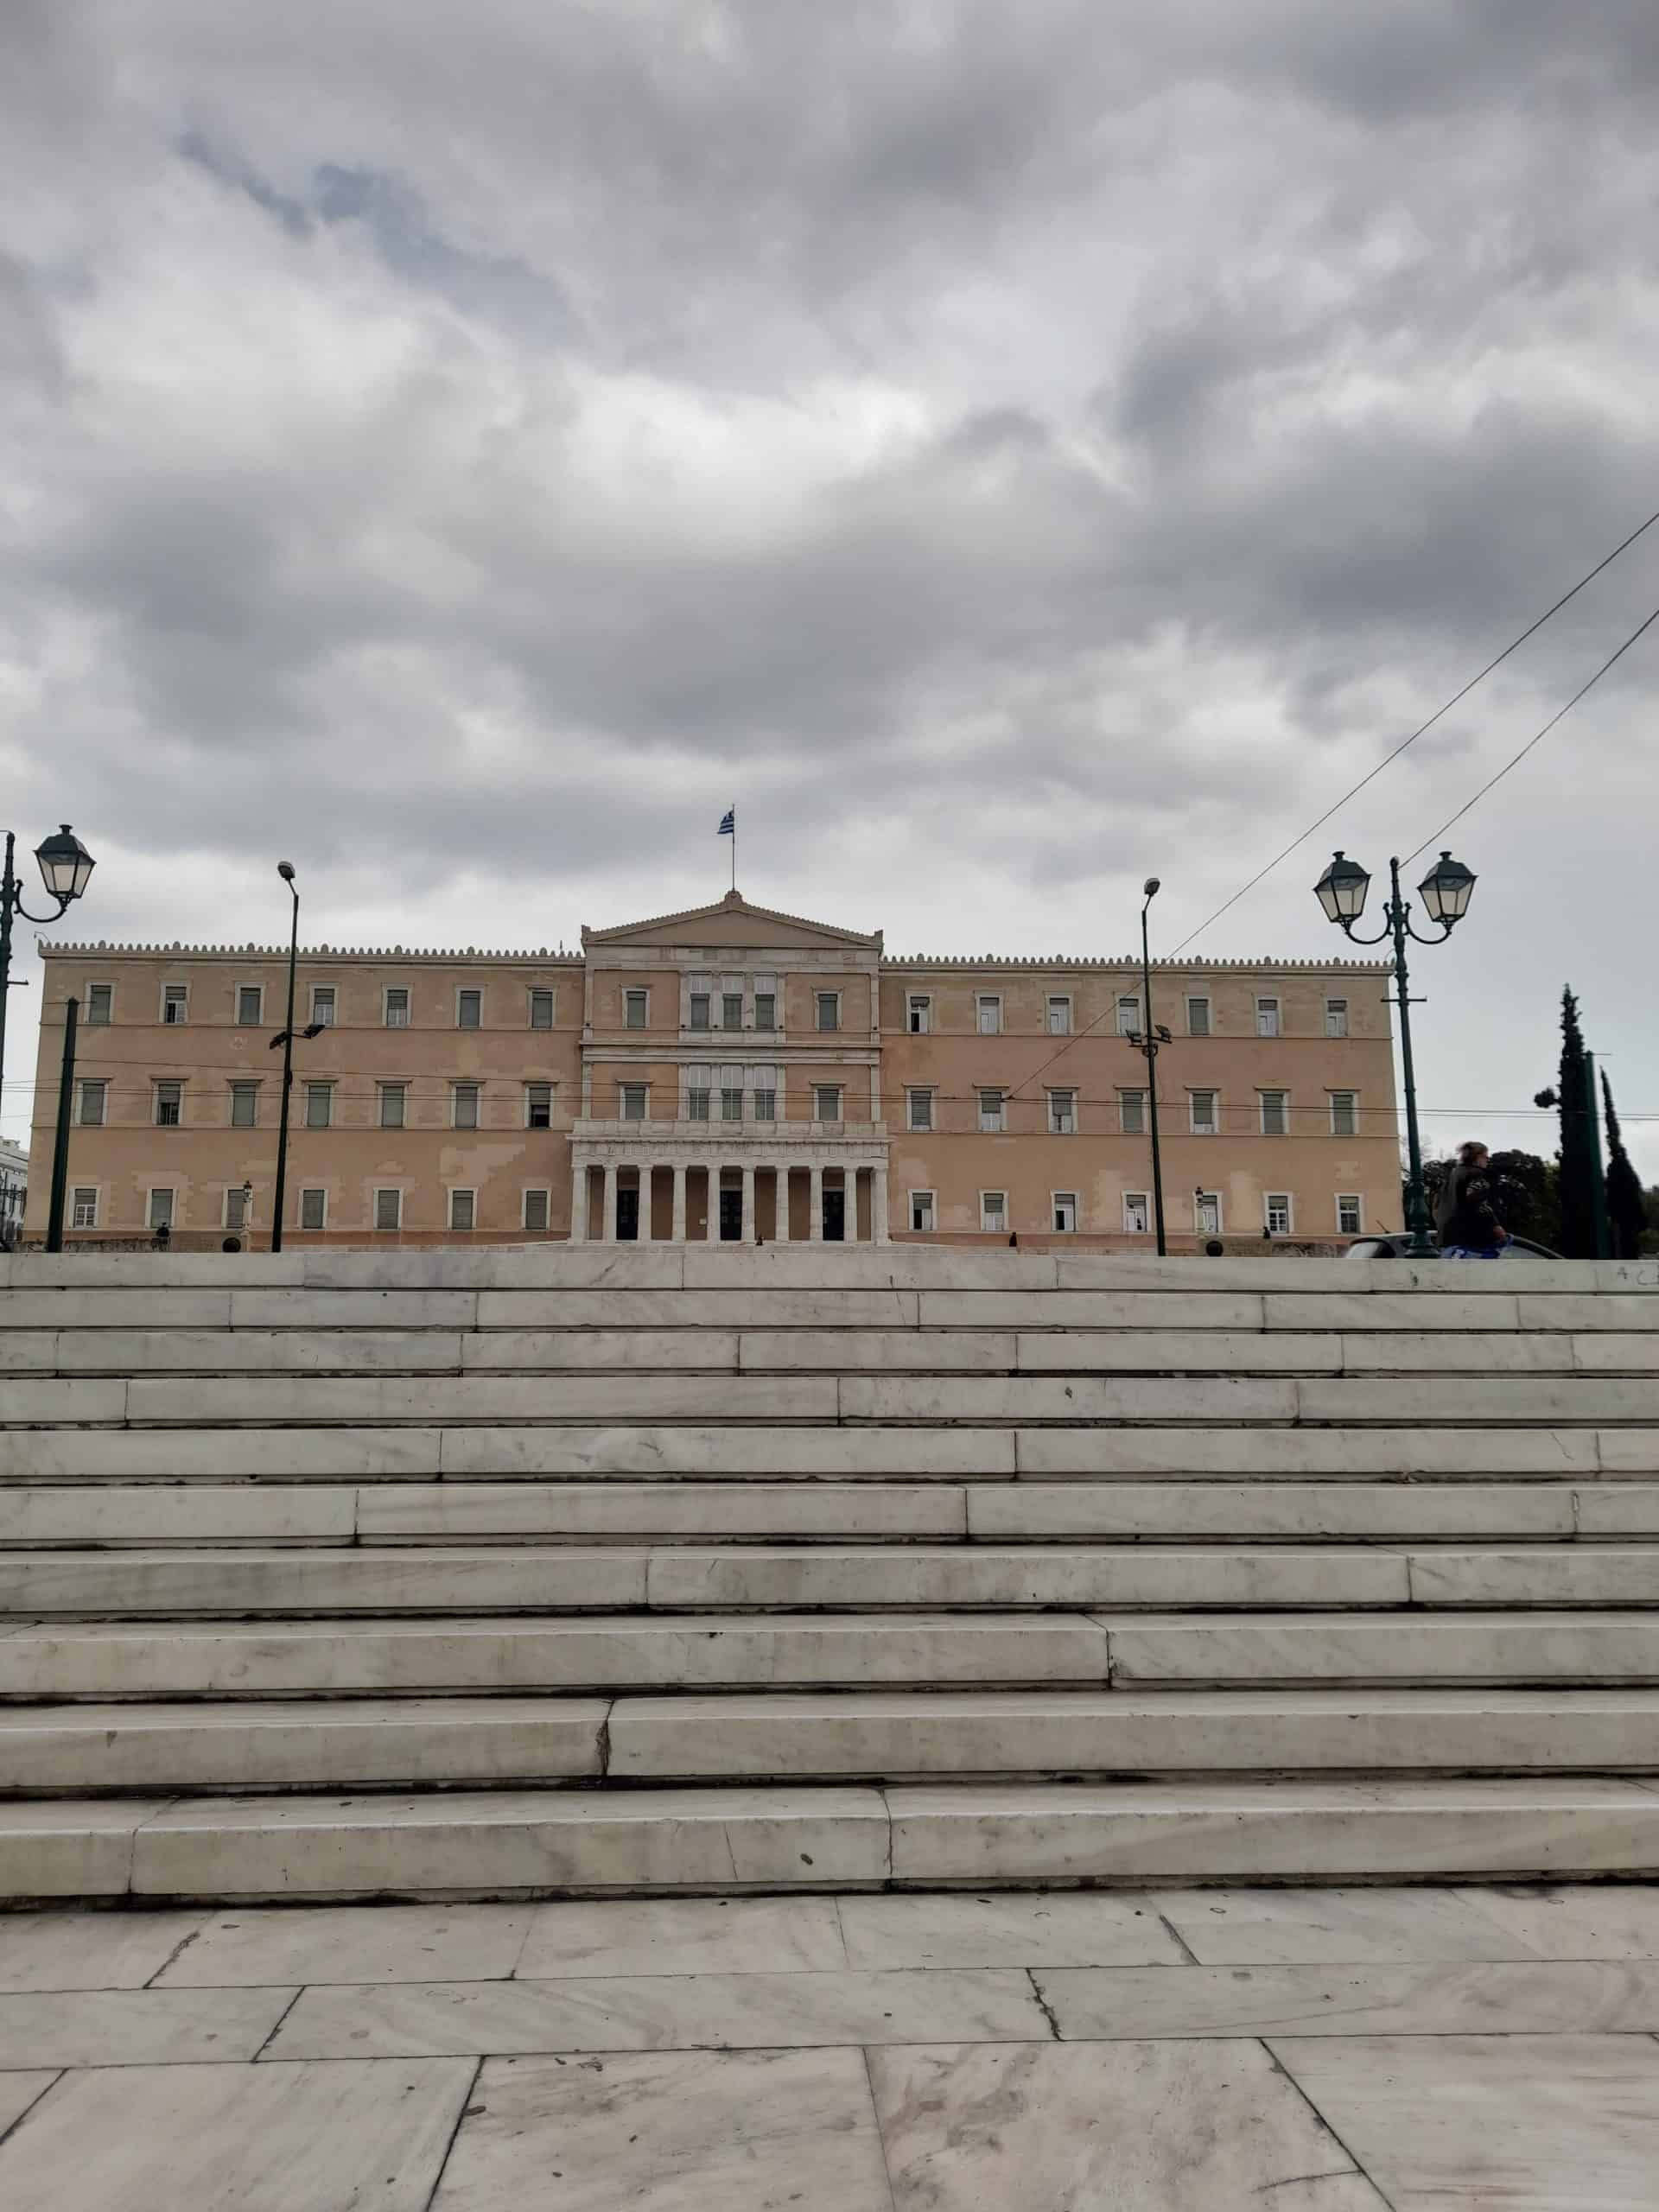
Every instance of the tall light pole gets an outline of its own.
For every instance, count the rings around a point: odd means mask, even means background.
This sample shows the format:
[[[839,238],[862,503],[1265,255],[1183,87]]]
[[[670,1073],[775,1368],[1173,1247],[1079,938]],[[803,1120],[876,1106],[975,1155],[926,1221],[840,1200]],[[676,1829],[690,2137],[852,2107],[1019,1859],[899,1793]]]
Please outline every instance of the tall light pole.
[[[1154,1023],[1151,993],[1147,911],[1161,884],[1156,876],[1147,878],[1143,886],[1144,901],[1141,912],[1143,1007],[1144,1028],[1128,1033],[1128,1041],[1146,1057],[1148,1068],[1148,1102],[1153,1188],[1157,1253],[1161,1256],[1167,1253],[1162,1187],[1157,1094],[1156,1058],[1162,1046],[1172,1040],[1168,1028]]]
[[[282,1250],[287,1154],[292,1080],[292,1049],[295,1038],[294,1020],[299,906],[294,865],[283,860],[277,864],[277,874],[289,886],[292,897],[291,935],[288,969],[285,1025],[280,1034],[270,1040],[270,1050],[281,1045],[283,1053],[277,1151],[270,1249],[274,1254]],[[312,1022],[299,1033],[308,1039],[319,1034],[324,1024]]]
[[[56,912],[49,917],[31,915],[22,904],[22,889],[14,872],[15,833],[6,832],[3,870],[0,874],[0,1083],[3,1080],[7,1001],[10,987],[12,922],[14,912],[42,927],[61,918],[70,904],[84,893],[96,862],[67,823],[55,835],[47,837],[35,852],[48,894],[56,901]]]
[[[1467,911],[1477,878],[1446,850],[1418,887],[1427,915],[1442,928],[1440,938],[1420,937],[1409,924],[1410,905],[1402,896],[1399,859],[1390,859],[1392,895],[1384,911],[1384,928],[1370,939],[1357,937],[1352,925],[1363,911],[1371,877],[1364,868],[1338,850],[1314,888],[1326,917],[1358,945],[1377,944],[1392,937],[1396,1001],[1400,1014],[1402,1062],[1408,1134],[1408,1171],[1406,1212],[1409,1256],[1433,1257],[1435,1252],[1422,1167],[1411,1038],[1406,944],[1408,938],[1427,946],[1445,943]]]

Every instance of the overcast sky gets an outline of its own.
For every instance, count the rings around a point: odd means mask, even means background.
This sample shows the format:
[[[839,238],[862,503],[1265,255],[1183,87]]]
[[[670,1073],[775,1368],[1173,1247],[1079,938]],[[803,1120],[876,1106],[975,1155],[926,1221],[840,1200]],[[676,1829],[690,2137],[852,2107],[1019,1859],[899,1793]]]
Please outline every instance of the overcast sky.
[[[1144,10],[1081,0],[9,0],[0,90],[0,819],[29,847],[67,816],[99,856],[75,936],[271,941],[287,930],[277,857],[297,863],[313,941],[530,946],[721,895],[728,876],[718,815],[737,803],[740,887],[761,903],[886,934],[891,952],[1117,953],[1135,943],[1141,878],[1160,874],[1154,944],[1174,944],[1659,503],[1659,11],[1647,0],[1166,0]],[[1656,629],[1454,836],[1481,884],[1455,944],[1420,958],[1419,1079],[1433,1139],[1552,1145],[1530,1096],[1554,1075],[1560,986],[1574,983],[1649,1177],[1659,1176]],[[1659,601],[1659,526],[1192,949],[1220,957],[1336,952],[1308,887],[1338,843],[1377,868],[1427,838]],[[26,1123],[38,988],[13,993],[5,1126]]]

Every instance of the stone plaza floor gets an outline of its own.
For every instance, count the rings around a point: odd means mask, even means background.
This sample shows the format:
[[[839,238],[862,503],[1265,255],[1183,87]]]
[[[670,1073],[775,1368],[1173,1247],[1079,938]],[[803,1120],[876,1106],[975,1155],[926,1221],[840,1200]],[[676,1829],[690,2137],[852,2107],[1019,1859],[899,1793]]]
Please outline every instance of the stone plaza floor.
[[[1600,1885],[906,1895],[75,1913],[0,1916],[0,2203],[10,2212],[1434,2212],[1464,2207],[1534,2212],[1659,2205],[1659,1887]]]

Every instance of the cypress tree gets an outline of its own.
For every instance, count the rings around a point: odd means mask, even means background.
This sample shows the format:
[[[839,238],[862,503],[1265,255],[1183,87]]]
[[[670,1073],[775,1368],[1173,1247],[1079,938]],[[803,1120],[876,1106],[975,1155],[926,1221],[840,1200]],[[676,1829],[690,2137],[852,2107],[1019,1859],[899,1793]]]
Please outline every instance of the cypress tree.
[[[1597,1254],[1597,1210],[1599,1203],[1592,1113],[1585,1049],[1578,1016],[1578,1003],[1569,986],[1563,989],[1561,1024],[1562,1041],[1558,1084],[1554,1092],[1540,1094],[1541,1103],[1558,1104],[1560,1131],[1560,1192],[1562,1255],[1570,1258],[1594,1258]]]
[[[1614,1256],[1623,1259],[1637,1257],[1647,1217],[1647,1208],[1643,1187],[1624,1146],[1608,1077],[1604,1071],[1601,1076],[1608,1154],[1605,1191]]]

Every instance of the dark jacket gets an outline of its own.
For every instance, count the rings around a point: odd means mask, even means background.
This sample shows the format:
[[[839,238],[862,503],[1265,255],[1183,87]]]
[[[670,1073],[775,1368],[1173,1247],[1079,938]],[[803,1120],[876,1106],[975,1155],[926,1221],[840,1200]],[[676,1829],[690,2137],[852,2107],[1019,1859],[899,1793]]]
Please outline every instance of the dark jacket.
[[[1442,1249],[1455,1247],[1475,1250],[1491,1250],[1505,1243],[1498,1205],[1497,1179],[1490,1166],[1469,1166],[1455,1163],[1446,1179],[1438,1205],[1436,1224]]]

